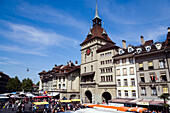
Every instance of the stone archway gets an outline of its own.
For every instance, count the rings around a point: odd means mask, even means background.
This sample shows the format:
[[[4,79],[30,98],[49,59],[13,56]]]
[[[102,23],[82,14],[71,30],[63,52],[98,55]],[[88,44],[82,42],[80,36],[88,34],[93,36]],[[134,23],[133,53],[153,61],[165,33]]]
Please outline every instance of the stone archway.
[[[102,95],[103,98],[106,103],[108,104],[108,100],[112,100],[110,99],[112,98],[110,93],[108,92],[104,92]]]
[[[92,103],[92,94],[88,89],[85,93],[86,98],[85,96],[85,102]]]

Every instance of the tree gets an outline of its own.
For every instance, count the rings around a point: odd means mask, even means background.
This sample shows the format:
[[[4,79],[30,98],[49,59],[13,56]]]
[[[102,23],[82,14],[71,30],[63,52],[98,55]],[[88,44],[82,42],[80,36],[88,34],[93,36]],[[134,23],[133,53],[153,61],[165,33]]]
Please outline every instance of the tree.
[[[14,77],[16,78],[11,78],[9,79],[6,87],[9,91],[13,91],[13,92],[17,91],[21,91],[21,83],[17,76]]]
[[[26,80],[26,78],[22,80],[22,90],[26,91],[27,92],[32,92],[33,87],[33,83],[31,79],[27,78]]]
[[[38,86],[39,86],[39,82],[35,85]]]
[[[167,109],[169,105],[167,104],[166,103],[167,100],[169,100],[169,94],[163,94],[158,97],[164,100],[164,105],[163,103],[164,108],[164,112],[167,113],[169,111]]]

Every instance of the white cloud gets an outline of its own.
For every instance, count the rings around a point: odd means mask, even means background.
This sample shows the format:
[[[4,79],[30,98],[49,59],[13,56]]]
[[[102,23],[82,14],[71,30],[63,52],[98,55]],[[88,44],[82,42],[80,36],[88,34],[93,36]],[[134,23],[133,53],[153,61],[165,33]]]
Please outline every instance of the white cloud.
[[[21,64],[21,62],[19,62],[10,58],[6,57],[0,57],[0,64],[8,64],[6,65],[10,64],[8,65],[12,64],[16,64],[14,65]]]
[[[39,28],[34,28],[36,27],[20,24],[16,24],[8,22],[6,22],[6,26],[10,27],[8,28],[10,29],[0,30],[0,34],[11,39],[25,44],[30,45],[36,44],[36,46],[52,46],[69,47],[73,47],[77,46],[79,41],[76,40],[56,33],[52,31],[43,30]]]
[[[10,46],[12,45],[8,46],[4,45],[0,45],[0,51],[14,52],[17,53],[27,54],[34,55],[43,56],[47,56],[46,54],[40,53],[42,52],[35,50],[37,49],[26,49],[16,46]]]
[[[166,38],[167,31],[167,27],[161,27],[163,26],[156,28],[148,30],[146,33],[146,39],[150,40],[151,39],[156,40],[154,41],[158,41],[161,36],[165,36]]]
[[[39,6],[28,4],[30,3],[23,2],[25,3],[21,3],[23,4],[18,6],[18,11],[17,15],[20,15],[27,18],[31,19],[35,21],[36,20],[43,22],[50,23],[58,24],[62,25],[75,27],[84,31],[86,31],[86,30],[88,27],[85,21],[84,23],[82,19],[81,21],[80,18],[77,18],[70,14],[64,11],[56,9],[52,7],[45,5],[39,5]]]

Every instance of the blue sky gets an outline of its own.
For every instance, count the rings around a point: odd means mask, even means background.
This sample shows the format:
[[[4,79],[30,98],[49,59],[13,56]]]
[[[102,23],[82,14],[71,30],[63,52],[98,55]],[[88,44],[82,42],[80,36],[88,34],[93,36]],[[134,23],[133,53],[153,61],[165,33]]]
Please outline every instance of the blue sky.
[[[0,0],[0,46],[0,70],[7,74],[11,77],[17,76],[21,79],[29,77],[36,83],[39,79],[38,73],[44,70],[48,71],[55,65],[66,64],[70,60],[74,63],[77,59],[80,65],[81,59],[80,48],[79,44],[85,39],[89,31],[91,21],[94,17],[95,13],[95,4],[96,0]],[[98,9],[100,18],[102,18],[102,22],[104,22],[104,27],[107,32],[109,36],[118,46],[122,46],[121,40],[126,40],[127,44],[140,45],[140,36],[143,35],[145,40],[153,39],[155,42],[160,41],[164,41],[167,33],[167,29],[170,25],[170,6],[169,8],[170,0],[98,0]],[[29,70],[27,73],[27,66]]]

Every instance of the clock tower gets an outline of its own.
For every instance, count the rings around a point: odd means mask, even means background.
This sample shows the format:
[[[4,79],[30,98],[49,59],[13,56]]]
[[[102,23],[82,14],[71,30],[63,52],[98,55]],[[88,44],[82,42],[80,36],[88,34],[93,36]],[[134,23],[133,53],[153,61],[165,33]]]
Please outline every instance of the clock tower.
[[[102,26],[101,21],[102,23],[102,19],[99,17],[98,13],[97,4],[96,2],[96,7],[95,16],[93,20],[92,19],[93,25],[93,27],[92,27],[87,35],[86,39],[80,44],[81,48],[81,72],[80,79],[81,77],[80,84],[80,98],[83,99],[84,102],[93,103],[97,103],[101,95],[99,97],[97,93],[98,88],[98,84],[100,80],[99,73],[100,70],[98,68],[99,63],[98,60],[97,50],[107,43],[115,44],[108,36],[106,32]]]

